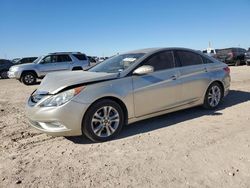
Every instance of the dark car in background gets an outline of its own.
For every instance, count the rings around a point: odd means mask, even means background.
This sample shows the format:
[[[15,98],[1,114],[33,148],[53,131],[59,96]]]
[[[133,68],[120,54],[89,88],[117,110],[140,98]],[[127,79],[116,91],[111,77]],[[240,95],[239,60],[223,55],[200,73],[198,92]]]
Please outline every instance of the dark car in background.
[[[229,65],[233,65],[238,66],[242,64],[245,64],[245,56],[246,50],[242,48],[228,48],[224,49],[217,49],[216,51],[216,55],[215,57],[219,60]]]
[[[246,65],[250,66],[250,47],[247,52],[245,54],[245,61]]]
[[[2,59],[0,59],[0,76],[2,79],[6,79],[8,78],[8,74],[7,74],[10,67],[14,65],[13,64],[10,60]]]
[[[96,64],[97,62],[95,58],[91,56],[87,56],[88,59],[91,64]]]
[[[31,63],[37,59],[39,57],[23,57],[25,58],[20,58],[20,59],[12,63],[16,64],[14,65],[22,64]]]
[[[15,58],[11,60],[13,64],[15,64],[22,58]]]

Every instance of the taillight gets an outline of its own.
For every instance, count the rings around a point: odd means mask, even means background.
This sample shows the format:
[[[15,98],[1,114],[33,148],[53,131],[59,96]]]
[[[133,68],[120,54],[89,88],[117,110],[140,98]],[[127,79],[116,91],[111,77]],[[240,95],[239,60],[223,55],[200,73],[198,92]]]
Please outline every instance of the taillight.
[[[230,68],[228,67],[224,67],[223,70],[227,72],[229,75],[230,71]]]

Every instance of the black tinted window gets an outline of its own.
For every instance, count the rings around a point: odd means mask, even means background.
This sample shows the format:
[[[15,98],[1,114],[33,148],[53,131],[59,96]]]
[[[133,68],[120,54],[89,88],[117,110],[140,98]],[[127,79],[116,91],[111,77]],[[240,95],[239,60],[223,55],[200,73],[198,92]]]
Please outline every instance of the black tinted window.
[[[32,62],[38,58],[36,57],[31,57],[30,60],[30,62]]]
[[[215,63],[213,61],[205,57],[202,57],[203,61],[204,64],[213,63]]]
[[[201,55],[196,54],[192,52],[184,51],[177,51],[177,55],[179,59],[182,66],[184,66],[197,65],[202,64],[202,60],[200,56]]]
[[[154,55],[145,62],[144,65],[149,65],[153,67],[154,67],[154,71],[164,70],[165,69],[169,69],[175,67],[174,64],[174,59],[172,51],[168,51],[164,52],[161,52]]]
[[[20,62],[22,63],[26,63],[26,59],[21,59]]]
[[[57,58],[57,62],[67,62],[72,61],[70,57],[68,56],[70,55],[58,55]]]
[[[83,54],[73,54],[74,58],[75,57],[79,60],[87,60],[85,55]]]

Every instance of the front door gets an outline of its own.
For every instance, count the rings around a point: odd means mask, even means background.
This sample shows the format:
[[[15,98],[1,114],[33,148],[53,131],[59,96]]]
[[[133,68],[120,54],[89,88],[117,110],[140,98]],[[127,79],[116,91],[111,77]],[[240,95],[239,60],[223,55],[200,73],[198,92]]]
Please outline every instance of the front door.
[[[178,79],[179,75],[179,71],[175,67],[173,52],[171,51],[162,51],[164,52],[159,52],[153,55],[143,62],[142,62],[140,66],[145,65],[149,65],[154,67],[154,72],[149,74],[140,76],[134,75],[132,77],[133,82],[134,98],[134,102],[135,116],[138,117],[149,114],[165,110],[174,107],[178,103],[179,97],[179,91],[181,87]]]

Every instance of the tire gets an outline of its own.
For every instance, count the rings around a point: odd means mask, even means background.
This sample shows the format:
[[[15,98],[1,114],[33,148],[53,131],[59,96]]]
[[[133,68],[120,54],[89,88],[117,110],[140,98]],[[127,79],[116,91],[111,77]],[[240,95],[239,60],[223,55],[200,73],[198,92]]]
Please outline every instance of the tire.
[[[250,62],[246,61],[246,65],[249,66],[250,66]]]
[[[223,90],[220,84],[216,82],[215,82],[211,84],[207,90],[206,93],[204,100],[203,107],[207,109],[213,109],[217,108],[221,101],[224,95]]]
[[[116,136],[118,135],[125,123],[124,114],[124,113],[120,105],[115,102],[115,101],[107,99],[102,99],[104,100],[98,101],[91,106],[87,111],[83,119],[82,126],[82,130],[83,134],[87,136],[90,139],[95,142],[104,142],[110,140]],[[106,110],[106,117],[105,114],[105,108]]]
[[[33,85],[37,82],[37,78],[35,74],[31,72],[26,72],[28,73],[24,73],[21,78],[21,82],[25,84],[26,85]]]
[[[236,66],[240,66],[241,65],[241,61],[240,60],[236,60],[235,65]]]
[[[3,71],[0,73],[0,77],[3,79],[7,79],[8,78],[8,74],[7,71]]]

